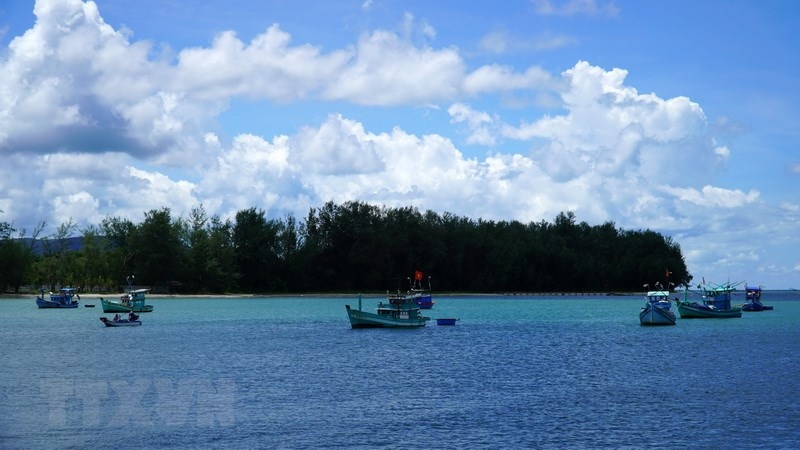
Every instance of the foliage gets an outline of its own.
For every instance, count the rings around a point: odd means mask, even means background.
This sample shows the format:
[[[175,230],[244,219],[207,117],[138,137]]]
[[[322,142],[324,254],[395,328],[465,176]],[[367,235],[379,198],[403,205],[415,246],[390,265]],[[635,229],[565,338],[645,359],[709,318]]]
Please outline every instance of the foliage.
[[[408,286],[408,276],[417,269],[433,277],[434,290],[472,292],[606,292],[642,290],[642,284],[665,280],[667,270],[676,286],[692,281],[679,246],[670,239],[650,230],[621,230],[610,221],[596,226],[576,221],[574,212],[560,212],[553,222],[532,222],[476,220],[447,213],[421,212],[411,207],[393,208],[379,207],[361,202],[331,203],[310,210],[302,224],[290,215],[282,219],[269,219],[263,210],[251,208],[237,212],[233,221],[208,216],[202,205],[193,209],[187,218],[174,218],[168,208],[148,211],[139,225],[125,218],[108,217],[97,227],[91,226],[82,231],[80,248],[74,251],[66,243],[78,229],[71,220],[40,241],[42,252],[35,253],[10,237],[12,226],[0,222],[0,284],[8,287],[72,284],[85,291],[116,291],[131,274],[138,284],[163,292],[198,293],[246,293],[359,292],[403,289]]]

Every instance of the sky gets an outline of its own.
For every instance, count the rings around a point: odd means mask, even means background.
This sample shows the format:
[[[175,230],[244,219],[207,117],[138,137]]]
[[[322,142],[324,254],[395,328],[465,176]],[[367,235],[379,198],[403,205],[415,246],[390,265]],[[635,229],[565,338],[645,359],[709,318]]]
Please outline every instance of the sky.
[[[305,218],[310,208],[353,201],[495,221],[552,222],[560,212],[573,211],[577,221],[595,225],[611,222],[622,230],[656,230],[679,244],[695,281],[759,283],[769,289],[800,288],[800,89],[796,81],[800,66],[800,6],[796,1],[704,0],[507,0],[503,1],[273,0],[72,0],[4,1],[0,1],[0,220],[29,233],[45,222],[44,236],[70,220],[83,229],[113,216],[141,223],[147,210],[169,208],[174,217],[184,217],[201,204],[208,214],[231,220],[240,209],[257,208],[271,218]]]

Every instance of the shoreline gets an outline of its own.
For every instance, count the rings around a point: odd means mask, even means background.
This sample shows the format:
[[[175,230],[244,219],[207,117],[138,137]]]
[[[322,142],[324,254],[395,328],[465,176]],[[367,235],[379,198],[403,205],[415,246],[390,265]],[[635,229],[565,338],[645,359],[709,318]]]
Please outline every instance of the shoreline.
[[[157,299],[183,298],[195,299],[211,298],[222,299],[229,298],[233,299],[244,298],[288,298],[319,297],[344,298],[354,298],[360,295],[364,298],[381,298],[386,297],[387,293],[312,293],[258,294],[152,294],[148,293],[146,298]],[[617,293],[595,292],[510,292],[506,293],[439,293],[434,295],[438,297],[535,297],[539,296],[576,297],[623,297],[644,295],[644,292]],[[114,298],[125,293],[88,293],[79,295],[81,299],[98,300],[105,297]],[[0,298],[16,299],[30,296],[35,299],[38,293],[2,293]]]

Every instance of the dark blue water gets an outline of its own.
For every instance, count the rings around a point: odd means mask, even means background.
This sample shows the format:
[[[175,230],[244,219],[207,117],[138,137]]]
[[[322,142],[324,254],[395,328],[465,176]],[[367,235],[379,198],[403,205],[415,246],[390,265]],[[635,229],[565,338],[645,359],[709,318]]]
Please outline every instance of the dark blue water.
[[[83,298],[98,307],[69,310],[37,310],[32,299],[0,300],[0,448],[293,448],[326,447],[447,448],[595,447],[668,448],[800,448],[800,294],[767,292],[763,299],[776,310],[745,314],[741,319],[679,319],[675,327],[643,327],[638,324],[640,297],[439,297],[431,317],[460,317],[457,326],[405,330],[350,330],[343,304],[358,300],[334,298],[206,299],[149,299],[156,311],[142,315],[142,327],[110,329],[101,326],[99,301]],[[373,309],[378,299],[364,299],[364,308]]]

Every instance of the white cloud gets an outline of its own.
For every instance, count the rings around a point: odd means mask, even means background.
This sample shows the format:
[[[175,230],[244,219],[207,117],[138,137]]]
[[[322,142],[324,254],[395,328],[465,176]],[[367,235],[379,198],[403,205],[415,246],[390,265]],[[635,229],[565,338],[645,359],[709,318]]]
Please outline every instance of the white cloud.
[[[546,171],[562,181],[595,171],[604,176],[621,176],[632,173],[663,182],[682,183],[696,173],[703,173],[719,155],[709,148],[705,116],[700,106],[683,97],[664,100],[653,94],[641,95],[633,88],[623,85],[627,72],[620,69],[604,70],[581,61],[562,74],[568,85],[561,95],[567,115],[545,116],[534,122],[514,126],[506,125],[503,129],[504,137],[534,142],[533,154]],[[683,162],[689,158],[696,162],[688,169]]]
[[[530,51],[539,52],[556,50],[562,48],[575,44],[578,40],[574,37],[560,33],[542,32],[533,37],[523,36],[510,36],[505,30],[495,30],[486,34],[480,39],[478,47],[481,51],[498,55],[521,51],[524,52]]]
[[[420,48],[390,32],[378,31],[360,37],[354,60],[335,77],[330,84],[325,87],[323,97],[332,100],[345,100],[364,105],[376,105],[423,104],[452,97],[459,93],[459,86],[465,72],[465,64],[455,49],[444,49],[438,50],[425,47]]]
[[[757,190],[746,193],[738,189],[732,190],[705,185],[701,189],[689,188],[680,188],[664,187],[663,190],[675,196],[677,200],[682,201],[690,202],[696,205],[711,208],[717,207],[724,208],[738,208],[754,202],[759,198],[760,194]]]
[[[346,50],[323,55],[319,48],[309,45],[291,46],[291,36],[275,24],[246,44],[238,39],[234,32],[226,31],[217,35],[210,48],[196,48],[184,49],[179,53],[176,77],[172,83],[173,89],[187,92],[193,97],[203,100],[218,101],[240,96],[286,102],[307,97],[319,89],[330,79],[340,73],[350,56]]]
[[[451,117],[452,123],[466,123],[470,133],[465,142],[472,144],[491,146],[495,145],[497,141],[497,132],[491,128],[496,128],[495,121],[488,113],[474,110],[467,105],[459,103],[451,105],[448,109],[448,113]]]
[[[528,89],[532,90],[545,88],[550,89],[554,88],[554,82],[550,74],[538,67],[531,67],[523,73],[516,73],[512,68],[496,65],[487,65],[478,68],[464,78],[463,84],[463,88],[466,93],[473,95],[490,92],[500,92],[514,90]]]
[[[584,15],[595,16],[597,15],[613,17],[619,15],[619,9],[614,2],[605,2],[601,0],[565,0],[560,2],[552,0],[531,0],[534,7],[535,13],[543,15],[563,15],[567,16],[578,15]]]

